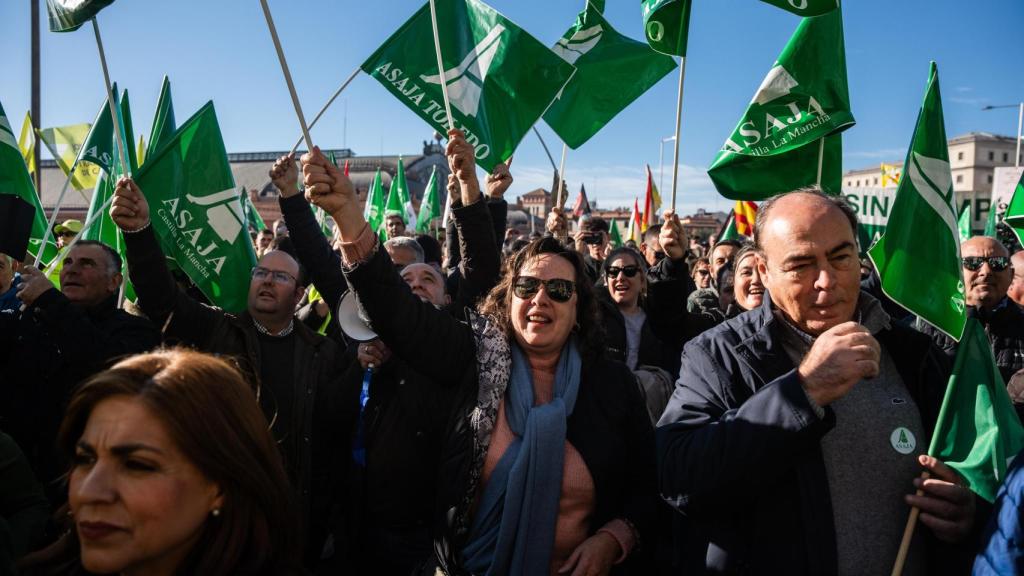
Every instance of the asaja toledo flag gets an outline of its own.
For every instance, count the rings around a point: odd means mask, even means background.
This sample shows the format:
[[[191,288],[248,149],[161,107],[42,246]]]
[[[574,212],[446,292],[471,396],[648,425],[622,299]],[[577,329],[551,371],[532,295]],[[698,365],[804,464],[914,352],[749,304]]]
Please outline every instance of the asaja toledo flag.
[[[102,9],[111,4],[115,0],[46,0],[49,20],[49,28],[51,32],[68,32],[76,30],[99,13]]]
[[[46,230],[46,219],[10,123],[0,103],[0,194],[9,194],[20,198],[35,207],[35,217],[33,221],[28,250],[33,257],[39,252]],[[49,241],[43,251],[42,263],[49,263],[56,255],[56,245]]]
[[[575,23],[551,49],[577,68],[576,73],[558,95],[544,116],[545,121],[569,147],[576,149],[592,137],[619,113],[677,66],[671,57],[655,51],[645,43],[635,41],[617,32],[602,15],[598,6],[588,2],[585,10],[578,15]]]
[[[762,0],[762,1],[801,16],[818,16],[829,12],[836,9],[839,4],[839,0]]]
[[[441,49],[445,70],[438,71],[429,7],[427,3],[362,64],[361,68],[443,135],[448,129],[441,87],[442,80],[447,86],[455,127],[465,131],[467,141],[475,147],[476,162],[488,172],[512,155],[517,145],[545,111],[572,75],[574,67],[492,8],[479,0],[437,0],[436,8]]]
[[[1024,447],[1024,432],[994,359],[991,346],[984,329],[977,319],[971,318],[967,322],[962,339],[958,347],[953,373],[948,384],[928,453],[959,472],[971,490],[989,502],[993,502],[1010,462]]]
[[[404,223],[409,227],[415,229],[416,225],[416,217],[409,192],[405,174],[403,158],[399,157],[395,178],[392,180],[386,203],[385,214],[396,212],[400,214]]]
[[[881,280],[882,289],[887,296],[956,340],[960,341],[965,325],[965,292],[961,269],[959,234],[939,85],[937,66],[932,62],[926,92],[885,233],[868,251]],[[923,279],[927,280],[926,286],[922,286]]]
[[[762,200],[777,194],[816,184],[821,166],[821,185],[827,192],[839,194],[841,178],[841,141],[838,133],[855,124],[849,101],[841,9],[825,15],[804,19],[755,94],[747,110],[715,159],[708,173],[719,192],[727,198],[738,200]]]
[[[1019,241],[1024,245],[1024,175],[1023,173],[1021,179],[1016,186],[1004,218],[1005,223],[1011,227],[1015,233]]]
[[[26,111],[26,116],[23,123],[18,141],[18,146],[25,160],[28,170],[30,174],[34,173],[36,169],[34,156],[36,144],[36,138],[30,113]]]
[[[642,0],[642,8],[643,24],[647,41],[651,48],[662,53],[685,57],[687,49],[689,20],[690,20],[691,0]]]
[[[376,172],[368,193],[364,209],[364,217],[373,231],[379,234],[383,228],[385,207],[385,201],[382,183],[382,177],[380,167]]]
[[[429,180],[426,186],[415,228],[418,233],[427,233],[434,219],[442,217],[442,212],[440,196],[440,189],[435,165]]]
[[[150,205],[152,223],[165,255],[173,257],[177,264],[212,302],[230,312],[238,313],[246,309],[251,272],[256,262],[253,246],[243,225],[245,218],[226,154],[213,103],[209,102],[179,128],[171,139],[150,157],[136,178]]]

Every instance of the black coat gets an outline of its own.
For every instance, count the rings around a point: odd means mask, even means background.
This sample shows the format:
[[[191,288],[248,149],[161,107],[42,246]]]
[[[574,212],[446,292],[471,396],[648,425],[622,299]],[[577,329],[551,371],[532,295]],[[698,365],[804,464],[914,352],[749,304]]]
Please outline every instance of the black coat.
[[[73,304],[57,289],[49,289],[20,315],[0,314],[0,425],[0,429],[13,437],[25,454],[39,480],[48,486],[52,500],[56,503],[66,498],[66,492],[49,483],[67,471],[64,459],[55,453],[57,431],[64,415],[64,409],[77,385],[82,381],[108,367],[123,357],[153,349],[160,343],[159,331],[147,318],[134,316],[116,307],[117,295],[112,295],[99,305],[89,309]]]
[[[470,508],[475,498],[500,399],[504,396],[511,359],[508,353],[508,336],[484,329],[485,318],[474,317],[469,325],[415,298],[393,268],[386,252],[379,248],[369,260],[345,271],[350,285],[357,292],[375,330],[386,344],[412,367],[438,385],[455,388],[455,408],[446,429],[446,440],[440,468],[436,543],[437,559],[448,574],[462,574],[459,555],[469,536]],[[577,448],[593,477],[596,491],[595,511],[591,520],[591,534],[613,518],[625,518],[639,530],[641,548],[656,540],[650,530],[656,504],[651,426],[631,372],[622,364],[599,358],[584,363],[575,409],[568,421],[567,440]]]
[[[779,327],[767,293],[762,307],[729,320],[690,342],[685,348],[677,388],[657,430],[660,490],[666,499],[688,516],[690,524],[687,542],[681,544],[684,566],[692,573],[819,575],[836,574],[837,553],[828,483],[819,441],[835,424],[835,413],[827,406],[824,418],[818,419],[802,387],[793,364],[779,341]],[[894,323],[892,328],[878,333],[877,338],[893,359],[904,384],[920,409],[922,422],[928,437],[933,432],[950,370],[948,361],[929,340],[911,329]],[[929,574],[968,573],[975,542],[958,545],[940,544],[927,530]]]
[[[333,473],[341,446],[336,439],[349,427],[353,413],[344,411],[339,381],[346,366],[336,344],[296,321],[294,325],[294,360],[292,426],[280,447],[302,517],[308,526],[307,562],[319,556],[335,491]],[[129,272],[142,310],[159,325],[166,326],[164,336],[167,343],[188,345],[205,352],[231,357],[256,392],[261,390],[260,374],[262,362],[274,362],[273,358],[263,358],[258,333],[248,312],[237,315],[197,302],[177,288],[167,266],[151,227],[140,232],[125,235]],[[268,422],[273,420],[274,414],[265,412]]]

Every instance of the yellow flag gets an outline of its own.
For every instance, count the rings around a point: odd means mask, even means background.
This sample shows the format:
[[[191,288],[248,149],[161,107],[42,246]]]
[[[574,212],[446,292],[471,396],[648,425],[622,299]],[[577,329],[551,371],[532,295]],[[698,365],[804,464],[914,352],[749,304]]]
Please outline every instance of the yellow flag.
[[[35,160],[34,156],[36,143],[36,139],[32,124],[32,120],[29,112],[27,112],[21,131],[18,142],[18,146],[28,168],[29,174],[34,174],[36,170]]]
[[[137,162],[140,167],[144,163],[146,147],[143,135],[140,133],[138,146],[137,151]]]
[[[71,178],[71,184],[77,191],[95,187],[100,171],[99,167],[87,162],[80,162],[76,166],[75,162],[91,128],[89,123],[44,129],[40,133],[41,140],[47,147],[66,176],[74,166],[74,172]]]
[[[889,184],[898,185],[900,180],[901,175],[897,166],[883,163],[881,166],[881,177],[882,175],[881,183],[883,188],[887,187]]]

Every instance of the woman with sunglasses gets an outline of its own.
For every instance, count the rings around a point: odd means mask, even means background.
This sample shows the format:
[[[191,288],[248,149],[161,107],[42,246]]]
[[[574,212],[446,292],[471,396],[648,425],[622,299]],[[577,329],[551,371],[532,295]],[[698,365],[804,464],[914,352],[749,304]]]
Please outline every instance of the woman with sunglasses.
[[[504,277],[465,324],[414,297],[396,273],[363,217],[350,181],[317,150],[302,158],[307,196],[333,216],[341,232],[344,273],[376,331],[394,352],[439,385],[456,387],[457,398],[440,467],[440,511],[435,534],[438,567],[447,575],[627,573],[650,573],[637,567],[633,552],[641,541],[646,550],[656,539],[648,527],[656,508],[652,428],[631,374],[623,365],[603,359],[596,303],[580,257],[550,237],[534,241],[507,262]],[[452,130],[448,146],[452,169],[459,181],[463,208],[481,202],[472,149],[460,131]],[[464,208],[452,209],[457,227]]]

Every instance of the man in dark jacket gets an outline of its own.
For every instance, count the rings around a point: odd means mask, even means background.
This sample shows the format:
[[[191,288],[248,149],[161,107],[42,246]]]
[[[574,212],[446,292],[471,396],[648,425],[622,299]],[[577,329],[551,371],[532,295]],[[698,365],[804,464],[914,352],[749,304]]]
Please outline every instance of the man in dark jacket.
[[[267,251],[252,271],[246,311],[237,315],[197,302],[176,286],[150,223],[148,203],[134,181],[123,177],[117,185],[110,215],[125,234],[129,272],[142,310],[156,323],[164,327],[164,339],[192,346],[203,351],[232,357],[251,384],[280,447],[307,530],[306,565],[315,564],[326,537],[334,478],[330,477],[338,446],[337,431],[344,416],[337,382],[345,367],[337,345],[294,319],[295,308],[304,293],[305,278],[297,261],[283,251]]]
[[[968,315],[977,318],[984,327],[992,346],[996,362],[1004,382],[1008,383],[1013,374],[1024,368],[1024,310],[1006,295],[1015,270],[1010,264],[1010,255],[1006,247],[993,237],[977,236],[964,242],[961,247],[962,262]],[[918,318],[916,327],[934,340],[951,358],[955,358],[957,347],[956,342]]]
[[[684,350],[679,382],[657,430],[661,494],[691,519],[684,563],[691,573],[810,574],[889,574],[911,505],[921,508],[919,534],[912,542],[905,574],[964,573],[973,552],[975,496],[959,484],[956,472],[925,454],[948,377],[948,362],[926,338],[893,324],[875,300],[859,290],[855,215],[842,198],[801,191],[770,199],[761,209],[754,237],[762,256],[758,269],[768,291],[762,307],[733,318],[691,341]],[[933,478],[920,482],[918,476],[927,469]]]
[[[41,271],[31,266],[21,268],[21,287],[17,295],[26,308],[19,314],[0,314],[0,429],[12,436],[21,448],[38,478],[48,488],[48,494],[55,503],[63,502],[67,492],[52,481],[67,472],[66,463],[56,453],[56,434],[63,417],[65,405],[77,384],[124,356],[149,350],[159,345],[159,332],[150,321],[117,308],[117,300],[122,280],[120,256],[111,248],[99,242],[82,240],[67,255],[60,273],[61,289],[57,289]]]

